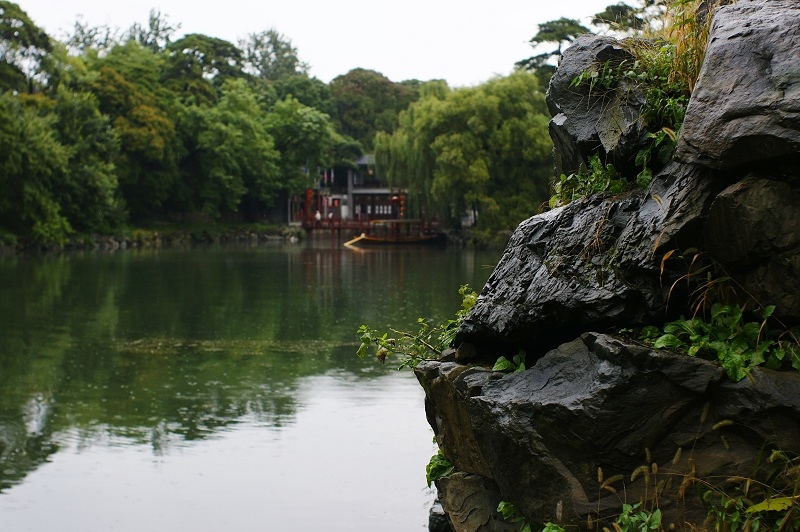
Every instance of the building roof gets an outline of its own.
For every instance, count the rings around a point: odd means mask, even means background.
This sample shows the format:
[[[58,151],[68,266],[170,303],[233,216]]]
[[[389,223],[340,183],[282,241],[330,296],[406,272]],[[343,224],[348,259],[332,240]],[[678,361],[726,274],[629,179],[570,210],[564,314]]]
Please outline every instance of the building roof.
[[[362,155],[357,161],[356,164],[360,166],[374,165],[375,163],[375,155],[373,154],[364,154],[366,155]]]

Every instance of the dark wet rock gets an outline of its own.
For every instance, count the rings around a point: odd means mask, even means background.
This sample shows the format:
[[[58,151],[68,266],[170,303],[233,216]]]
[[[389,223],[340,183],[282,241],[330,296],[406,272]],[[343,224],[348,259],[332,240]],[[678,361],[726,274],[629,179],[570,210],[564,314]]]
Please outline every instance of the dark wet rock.
[[[440,501],[437,499],[434,503],[429,513],[428,532],[454,532],[454,530],[447,515],[442,506]]]
[[[797,53],[800,48],[800,4],[795,0],[743,0],[718,10],[714,16],[704,62],[687,110],[676,156],[686,162],[727,169],[786,156],[795,157],[800,150],[800,60]]]
[[[646,141],[648,132],[639,118],[639,112],[645,100],[641,86],[629,80],[619,79],[609,88],[590,87],[589,83],[574,87],[572,81],[586,71],[602,69],[604,64],[614,69],[624,61],[633,62],[631,54],[615,38],[590,35],[579,36],[564,53],[557,70],[551,79],[547,94],[547,103],[553,118],[550,123],[550,133],[554,143],[555,175],[575,173],[591,154],[600,154],[604,163],[611,163],[624,175],[635,175],[637,171],[634,164],[636,154]]]
[[[684,276],[691,278],[701,265],[694,257],[716,261],[712,276],[729,277],[743,299],[777,305],[779,317],[795,323],[800,317],[800,246],[796,228],[800,226],[800,161],[787,155],[800,153],[800,35],[800,3],[752,0],[720,8],[711,29],[709,55],[688,111],[680,142],[683,162],[667,163],[648,189],[619,196],[597,195],[525,220],[512,235],[502,258],[456,338],[455,347],[464,341],[476,347],[463,361],[478,360],[515,353],[520,348],[535,356],[586,331],[662,323],[688,311],[693,301],[677,291],[673,281]],[[621,129],[604,122],[602,113],[612,113],[569,84],[578,74],[599,62],[626,60],[626,49],[611,37],[581,36],[564,54],[547,95],[556,128],[552,129],[557,165],[570,172],[591,153],[607,154],[637,151],[638,98],[606,104],[622,106],[632,122]],[[610,126],[617,143],[601,141]],[[750,162],[770,158],[774,160],[754,170]],[[661,260],[671,251],[674,260]],[[687,251],[684,261],[674,259]]]
[[[456,472],[437,481],[436,483],[443,509],[448,515],[452,529],[456,532],[519,532],[520,524],[505,522],[497,510],[498,505],[502,500],[496,484],[491,480],[481,476],[462,472]]]
[[[726,188],[716,197],[710,209],[704,227],[704,237],[705,247],[713,258],[723,265],[746,291],[757,296],[759,300],[776,305],[780,316],[792,322],[800,322],[800,213],[800,189],[785,181],[752,175]],[[760,175],[770,175],[760,171]]]
[[[606,479],[619,474],[625,477],[611,485],[630,501],[638,501],[660,480],[666,481],[659,501],[667,523],[702,522],[706,510],[694,486],[679,497],[679,489],[694,467],[698,478],[714,473],[716,478],[753,473],[758,456],[773,446],[789,452],[800,452],[800,375],[754,369],[751,379],[732,384],[717,363],[648,348],[635,342],[601,334],[589,333],[550,352],[525,372],[499,375],[482,368],[457,369],[454,364],[427,362],[417,367],[417,378],[429,392],[426,407],[440,447],[459,471],[481,477],[482,487],[491,478],[496,484],[500,499],[513,502],[521,512],[535,522],[581,523],[620,512],[620,498],[598,482],[598,467]],[[630,482],[631,474],[642,465],[647,465],[649,474]]]
[[[741,382],[731,383],[717,363],[657,350],[604,332],[646,325],[658,325],[690,310],[709,280],[729,283],[743,305],[777,305],[776,314],[788,328],[800,321],[800,119],[800,4],[792,1],[741,0],[718,11],[713,23],[708,56],[690,105],[679,144],[680,158],[667,163],[647,190],[618,195],[596,195],[532,217],[519,225],[479,298],[459,330],[447,362],[425,362],[416,367],[416,375],[426,392],[426,414],[444,454],[463,474],[444,486],[455,494],[443,508],[483,516],[491,515],[496,499],[510,501],[536,525],[549,521],[585,528],[589,519],[606,522],[619,514],[622,501],[635,502],[652,495],[657,484],[664,488],[659,498],[665,526],[702,525],[707,510],[701,499],[703,486],[734,477],[767,481],[763,462],[773,449],[800,454],[800,374],[756,368]],[[628,163],[644,130],[637,126],[636,97],[620,102],[621,111],[604,110],[593,98],[613,103],[612,94],[588,96],[568,83],[593,63],[625,59],[625,49],[608,37],[585,36],[565,53],[548,93],[557,172],[571,173],[592,154],[611,157],[615,165]],[[515,355],[522,348],[528,355],[526,372],[505,374],[488,370],[499,355]],[[483,493],[462,505],[470,488]]]
[[[613,326],[632,326],[662,322],[667,315],[667,302],[672,281],[685,273],[682,265],[667,264],[662,272],[662,257],[667,250],[702,246],[702,219],[722,184],[707,170],[675,163],[667,166],[647,191],[632,192],[623,197],[596,195],[531,218],[520,225],[510,240],[498,265],[482,290],[479,300],[462,325],[454,343],[471,342],[489,358],[514,353],[520,348],[531,354],[541,353],[588,330],[605,330]]]

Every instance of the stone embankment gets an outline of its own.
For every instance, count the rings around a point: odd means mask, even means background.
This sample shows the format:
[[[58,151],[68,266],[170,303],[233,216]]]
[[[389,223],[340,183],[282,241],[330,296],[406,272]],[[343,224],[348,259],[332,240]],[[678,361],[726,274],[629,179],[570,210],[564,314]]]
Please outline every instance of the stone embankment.
[[[306,236],[301,229],[287,227],[264,229],[244,227],[221,230],[211,229],[190,230],[186,229],[134,230],[127,236],[91,234],[71,239],[61,245],[40,246],[33,244],[24,244],[16,246],[0,246],[0,256],[9,256],[21,253],[90,251],[111,252],[135,249],[183,248],[199,245],[219,244],[232,245],[257,245],[269,243],[296,241]]]

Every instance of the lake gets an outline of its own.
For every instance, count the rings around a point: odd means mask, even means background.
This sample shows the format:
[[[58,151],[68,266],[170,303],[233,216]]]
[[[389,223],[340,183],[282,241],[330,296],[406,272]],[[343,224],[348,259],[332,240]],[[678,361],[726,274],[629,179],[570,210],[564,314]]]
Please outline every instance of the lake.
[[[0,260],[0,529],[42,531],[206,531],[251,530],[401,531],[426,530],[429,509],[435,495],[426,486],[424,469],[435,448],[423,408],[424,393],[409,371],[396,372],[397,360],[388,359],[386,365],[355,357],[359,324],[414,330],[417,318],[450,319],[460,305],[459,286],[466,283],[479,291],[501,254],[454,248],[385,248],[350,250],[331,240],[314,240],[295,244],[126,251]]]

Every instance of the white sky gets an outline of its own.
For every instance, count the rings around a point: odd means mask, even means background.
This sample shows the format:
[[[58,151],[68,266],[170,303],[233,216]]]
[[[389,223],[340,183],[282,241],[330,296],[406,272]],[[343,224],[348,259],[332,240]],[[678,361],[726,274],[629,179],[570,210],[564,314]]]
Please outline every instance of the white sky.
[[[292,42],[301,60],[311,64],[311,74],[324,82],[358,67],[379,71],[394,82],[410,79],[425,80],[443,78],[453,87],[479,84],[496,75],[509,75],[515,62],[533,55],[528,41],[536,32],[536,24],[563,17],[574,18],[588,26],[591,16],[618,0],[396,0],[390,3],[377,0],[228,0],[211,2],[191,0],[17,0],[34,22],[58,40],[71,33],[75,22],[79,18],[93,26],[105,24],[125,30],[136,22],[146,24],[151,9],[156,8],[173,24],[181,24],[178,34],[199,33],[236,43],[249,34],[274,28]]]

